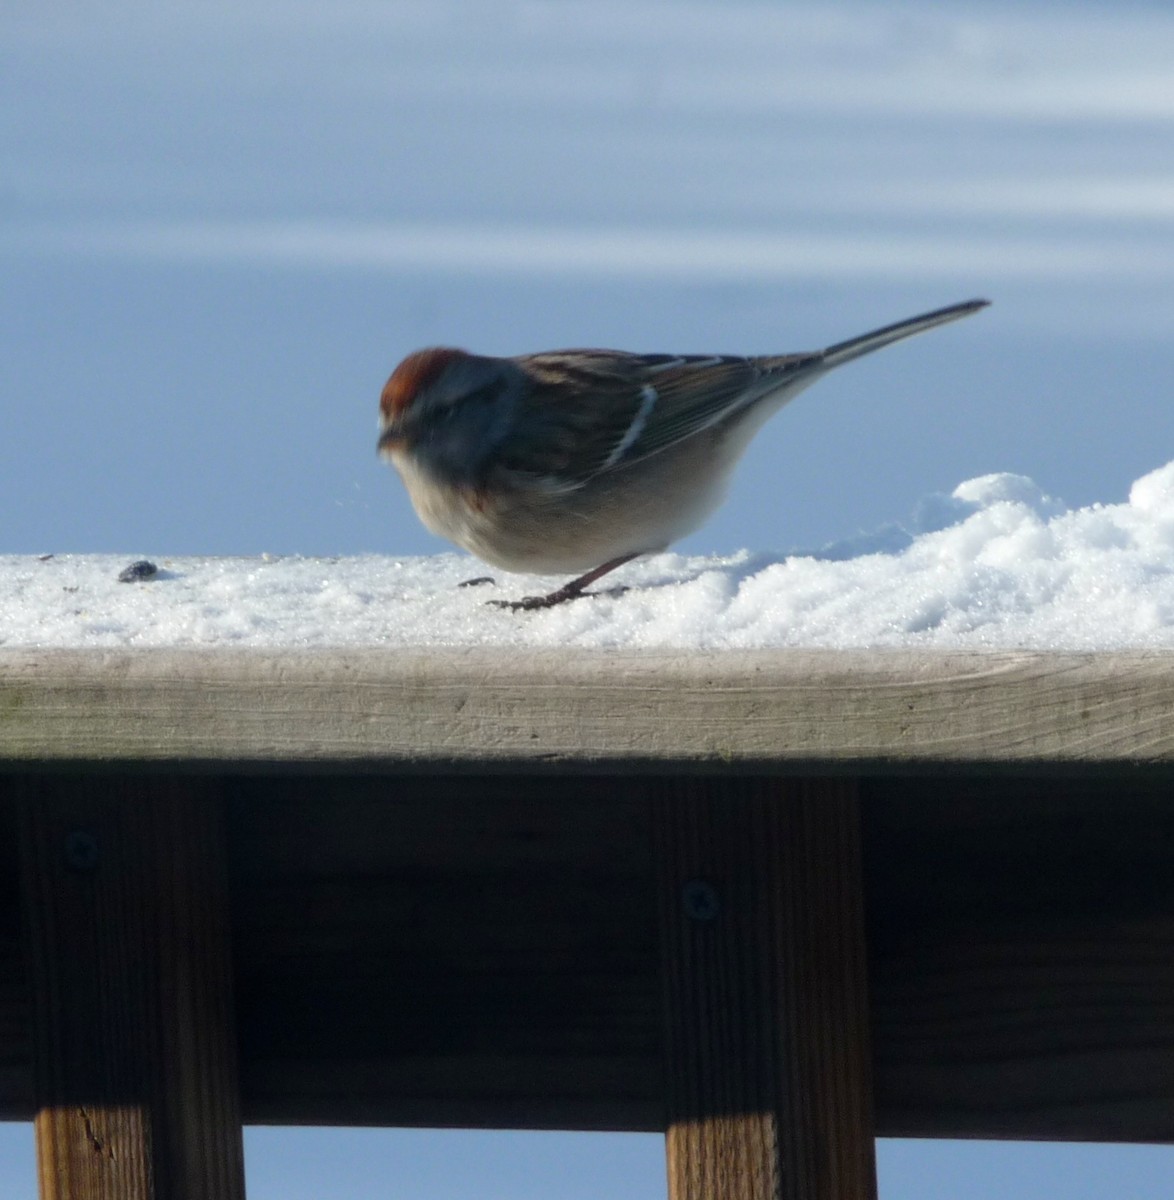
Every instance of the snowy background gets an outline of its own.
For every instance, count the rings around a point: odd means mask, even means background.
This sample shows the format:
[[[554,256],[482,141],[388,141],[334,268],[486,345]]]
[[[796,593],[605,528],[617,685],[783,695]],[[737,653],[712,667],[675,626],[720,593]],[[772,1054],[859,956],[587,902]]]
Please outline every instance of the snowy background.
[[[1174,13],[1158,2],[635,0],[338,0],[49,1],[0,7],[0,645],[411,640],[647,644],[1171,645],[1174,607]],[[815,347],[971,295],[993,299],[990,310],[836,372],[769,423],[750,450],[725,508],[674,551],[623,570],[630,592],[532,615],[496,612],[454,583],[483,570],[425,533],[374,448],[376,399],[387,373],[408,350],[439,341],[497,354],[587,344],[651,351],[781,352]],[[663,1196],[658,1138],[250,1130],[250,1195],[256,1197],[493,1197]],[[1171,1150],[881,1143],[882,1195],[887,1199],[1170,1197]],[[17,1126],[0,1145],[0,1193],[22,1200],[34,1195],[29,1131]],[[142,557],[161,568],[151,583],[118,584],[118,570]],[[496,595],[515,597],[547,582],[499,576]]]

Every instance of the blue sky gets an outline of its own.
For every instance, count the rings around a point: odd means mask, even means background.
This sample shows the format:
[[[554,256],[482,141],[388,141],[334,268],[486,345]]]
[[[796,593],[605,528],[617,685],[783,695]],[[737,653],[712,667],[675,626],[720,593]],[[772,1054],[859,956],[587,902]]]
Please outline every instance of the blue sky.
[[[981,315],[847,368],[802,397],[759,434],[722,510],[681,549],[807,551],[907,517],[922,498],[989,471],[1020,471],[1072,505],[1122,500],[1132,480],[1174,457],[1174,16],[1162,4],[812,3],[449,0],[304,2],[49,0],[0,12],[0,513],[0,553],[421,554],[448,548],[420,528],[397,480],[374,456],[375,404],[385,375],[410,349],[441,342],[499,354],[586,344],[652,351],[780,352],[815,347],[944,303],[984,294],[996,303]],[[249,1138],[252,1196],[487,1195],[485,1178],[507,1179],[509,1196],[653,1196],[662,1187],[657,1139],[418,1134],[257,1132]],[[898,1144],[881,1148],[886,1197],[1167,1196],[1174,1162],[1168,1150]],[[576,1193],[564,1156],[576,1153],[597,1182]],[[3,1194],[31,1196],[31,1160]]]

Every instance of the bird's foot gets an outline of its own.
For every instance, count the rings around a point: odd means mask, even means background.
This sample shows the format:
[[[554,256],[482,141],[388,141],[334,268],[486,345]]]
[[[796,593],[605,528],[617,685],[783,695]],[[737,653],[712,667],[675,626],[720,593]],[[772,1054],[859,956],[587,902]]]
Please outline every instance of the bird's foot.
[[[491,585],[496,583],[494,577],[488,576],[481,576],[462,581],[458,584],[458,588],[465,588],[486,585]]]
[[[625,586],[618,586],[597,591],[573,590],[565,587],[543,596],[529,596],[516,601],[492,600],[485,602],[490,606],[511,611],[528,611],[550,608],[569,601],[583,598],[603,596],[613,598],[621,596],[630,589]]]

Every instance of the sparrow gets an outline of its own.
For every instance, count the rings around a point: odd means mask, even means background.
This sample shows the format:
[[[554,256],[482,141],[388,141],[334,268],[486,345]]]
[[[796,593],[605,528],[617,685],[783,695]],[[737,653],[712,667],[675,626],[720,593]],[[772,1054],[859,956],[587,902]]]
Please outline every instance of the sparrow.
[[[482,356],[446,346],[414,351],[395,368],[381,394],[378,452],[395,466],[424,525],[482,559],[510,571],[576,576],[547,595],[491,603],[514,610],[546,608],[583,596],[590,585],[639,555],[658,552],[699,526],[721,502],[736,463],[763,422],[829,371],[901,340],[975,313],[990,302],[977,298],[892,324],[818,351],[768,356],[642,354],[600,349],[572,349],[509,357]]]

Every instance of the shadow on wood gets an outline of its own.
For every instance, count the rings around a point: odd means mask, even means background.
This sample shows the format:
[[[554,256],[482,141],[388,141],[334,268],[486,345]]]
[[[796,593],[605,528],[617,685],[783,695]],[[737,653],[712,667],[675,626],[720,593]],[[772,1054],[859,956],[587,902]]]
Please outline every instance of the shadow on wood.
[[[243,1196],[243,1153],[236,1066],[223,831],[218,790],[190,780],[110,777],[80,780],[45,775],[16,785],[15,812],[21,858],[33,1035],[33,1092],[42,1198],[231,1200]]]
[[[635,1129],[664,1129],[656,877],[652,851],[654,778],[493,776],[249,778],[206,780],[226,797],[243,1112],[248,1121]],[[861,780],[877,1130],[883,1135],[1174,1141],[1174,807],[1164,772],[1075,778],[982,774]],[[14,777],[0,778],[0,853],[9,862],[0,882],[0,1114],[30,1120],[34,1110],[29,992],[14,885]],[[102,788],[142,787],[151,776],[107,776]]]
[[[670,1196],[675,1200],[775,1200],[865,1200],[876,1195],[871,1068],[858,802],[852,781],[730,780],[723,783],[670,781],[657,788],[654,815],[660,898],[665,1041],[665,1118]]]

